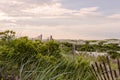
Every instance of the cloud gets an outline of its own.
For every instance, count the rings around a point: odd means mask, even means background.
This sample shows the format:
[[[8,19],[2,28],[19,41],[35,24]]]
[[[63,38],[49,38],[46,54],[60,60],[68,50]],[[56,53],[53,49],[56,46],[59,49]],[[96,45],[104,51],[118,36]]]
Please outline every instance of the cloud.
[[[97,12],[98,8],[99,7],[94,7],[82,8],[79,10],[75,10],[63,8],[62,5],[59,0],[11,0],[13,1],[7,0],[3,0],[1,1],[0,2],[0,10],[7,14],[8,16],[13,17],[17,17],[15,18],[20,17],[40,17],[44,18],[42,17],[48,18],[46,17],[50,18],[54,18],[59,17],[60,19],[60,16],[70,16],[68,17],[73,16],[80,16],[84,15],[82,16],[89,15],[97,15],[101,13]]]
[[[0,12],[0,21],[5,20],[7,20],[12,19],[6,15],[7,14],[1,11]]]
[[[53,3],[55,4],[48,5],[48,4],[40,6],[34,8],[28,9],[23,10],[23,12],[30,14],[30,13],[34,15],[38,15],[39,18],[62,18],[60,17],[65,18],[69,18],[77,16],[78,17],[84,17],[88,16],[86,17],[91,16],[99,16],[102,14],[98,11],[98,7],[94,7],[82,8],[79,10],[74,10],[63,8],[61,3]]]
[[[117,14],[112,14],[106,15],[102,12],[100,11],[101,7],[98,6],[80,7],[80,9],[70,9],[63,7],[63,4],[59,1],[61,0],[1,0],[0,3],[0,30],[2,30],[11,29],[23,34],[20,35],[27,35],[31,37],[37,36],[38,35],[42,33],[43,34],[47,36],[52,34],[55,38],[83,38],[87,39],[91,37],[92,38],[101,38],[114,37],[116,38],[120,36],[118,33],[120,32],[120,19],[120,14],[116,13]],[[32,35],[31,33],[32,31]]]
[[[63,14],[71,12],[71,10],[66,10],[68,9],[61,8],[61,4],[60,3],[56,3],[51,5],[45,4],[46,5],[36,7],[31,9],[23,10],[23,11],[28,13],[32,13],[36,15],[43,16],[56,16],[63,15]]]
[[[70,25],[68,26],[64,25],[50,26],[51,25],[46,26],[48,25],[34,26],[27,25],[23,26],[17,26],[17,27],[15,26],[1,27],[1,30],[5,30],[8,29],[13,30],[17,32],[17,35],[22,36],[26,36],[24,35],[31,37],[35,37],[41,34],[43,34],[44,38],[46,38],[50,36],[48,35],[53,35],[53,37],[59,39],[63,38],[76,39],[98,39],[113,38],[120,38],[120,36],[119,31],[120,33],[119,27],[120,23],[119,22],[115,22],[113,23],[101,24],[97,25],[92,23],[91,25],[86,24],[78,25]]]
[[[27,9],[35,8],[36,7],[46,5],[46,4],[49,5],[56,3],[58,1],[48,0],[11,0],[13,1],[7,0],[4,0],[0,1],[0,10],[1,10],[6,13],[8,13],[8,15],[13,16],[23,16],[21,15],[26,16],[28,15],[23,12],[22,11],[22,10]]]
[[[81,16],[98,16],[102,14],[102,13],[98,11],[99,7],[89,7],[87,8],[83,8],[79,10],[81,11],[76,12],[75,16],[76,15]]]
[[[53,26],[57,25],[61,25],[62,23],[66,25],[71,24],[69,25],[73,24],[77,24],[79,23],[78,20],[83,20],[80,18],[96,17],[100,16],[101,13],[97,10],[100,8],[96,7],[92,7],[82,8],[79,10],[75,10],[69,9],[62,7],[62,5],[59,0],[13,0],[11,1],[7,0],[4,0],[0,1],[0,9],[2,14],[0,15],[2,19],[1,18],[2,22],[6,25],[4,26],[9,25],[11,24],[12,26],[17,25],[19,26],[20,24],[21,26],[28,25],[38,26],[45,25],[53,25]],[[5,5],[7,6],[4,6]],[[72,21],[73,20],[75,21]]]
[[[108,17],[108,18],[115,19],[120,19],[120,14],[113,14],[109,16]]]

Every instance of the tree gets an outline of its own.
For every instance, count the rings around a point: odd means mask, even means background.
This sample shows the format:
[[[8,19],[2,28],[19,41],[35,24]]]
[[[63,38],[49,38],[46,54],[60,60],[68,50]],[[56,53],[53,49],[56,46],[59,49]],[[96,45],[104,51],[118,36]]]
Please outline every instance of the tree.
[[[3,32],[0,32],[0,39],[8,42],[13,39],[15,38],[15,32],[11,30],[7,30]]]
[[[47,56],[48,55],[52,55],[56,57],[60,57],[60,49],[59,46],[61,45],[53,40],[50,40],[52,41],[48,41],[46,44],[45,42],[48,52]]]

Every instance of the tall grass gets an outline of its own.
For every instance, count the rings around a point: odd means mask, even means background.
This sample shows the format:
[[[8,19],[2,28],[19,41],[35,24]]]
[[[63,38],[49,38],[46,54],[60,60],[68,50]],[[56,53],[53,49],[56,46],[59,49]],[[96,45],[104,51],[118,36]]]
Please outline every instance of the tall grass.
[[[47,64],[43,66],[41,60],[39,62],[35,62],[31,64],[30,65],[30,61],[29,61],[26,63],[21,65],[20,72],[20,80],[95,80],[95,78],[91,71],[90,72],[90,68],[88,64],[89,63],[87,63],[83,60],[82,59],[78,61],[74,60],[63,60],[59,61],[55,64]]]

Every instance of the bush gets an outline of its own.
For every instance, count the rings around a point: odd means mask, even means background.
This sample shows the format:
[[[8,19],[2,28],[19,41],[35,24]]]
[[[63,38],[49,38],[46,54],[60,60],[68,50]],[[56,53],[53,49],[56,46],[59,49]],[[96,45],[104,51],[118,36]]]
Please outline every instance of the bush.
[[[120,54],[118,52],[114,51],[108,51],[108,53],[112,59],[119,58],[120,56]]]

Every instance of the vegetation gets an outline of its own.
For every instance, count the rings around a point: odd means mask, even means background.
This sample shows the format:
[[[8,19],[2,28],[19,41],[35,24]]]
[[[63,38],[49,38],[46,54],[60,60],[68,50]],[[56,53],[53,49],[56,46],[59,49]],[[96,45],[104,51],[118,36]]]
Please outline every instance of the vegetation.
[[[15,36],[15,32],[8,30],[4,32],[0,32],[0,79],[3,80],[11,80],[14,78],[22,80],[94,80],[95,78],[91,71],[91,68],[89,67],[90,61],[87,60],[80,56],[70,59],[64,56],[63,54],[67,53],[68,50],[71,49],[71,45],[70,45],[67,43],[60,43],[53,40],[43,42],[39,40],[31,40],[27,38],[29,37],[24,37],[16,38]],[[62,48],[61,45],[61,44],[63,44]]]
[[[66,42],[58,42],[52,39],[48,41],[34,40],[30,40],[27,36],[23,37],[16,38],[15,36],[15,32],[14,31],[6,30],[8,31],[0,32],[0,79],[3,80],[11,80],[14,78],[21,80],[96,80],[96,78],[93,74],[91,70],[90,64],[95,61],[101,62],[103,61],[105,62],[106,61],[106,57],[104,56],[98,56],[97,58],[92,56],[89,56],[85,54],[73,55],[72,52],[73,44]],[[94,52],[96,51],[101,52],[107,52],[109,56],[113,59],[118,58],[120,57],[120,54],[116,51],[120,51],[120,46],[117,44],[104,44],[104,41],[101,41],[97,44],[90,44],[90,42],[97,42],[93,40],[94,41],[86,41],[86,43],[84,44],[79,45],[75,45],[77,51]],[[113,67],[114,67],[116,68],[117,67],[113,65]]]
[[[120,57],[120,53],[119,53],[115,51],[109,51],[108,53],[112,59],[115,59]]]
[[[101,43],[97,44],[92,44],[94,45],[87,44],[79,45],[75,45],[77,46],[77,50],[82,51],[91,51],[96,52],[94,51],[102,52],[106,52],[111,50],[114,51],[112,50],[116,51],[120,51],[120,46],[117,45],[119,44],[104,44],[104,45]]]

